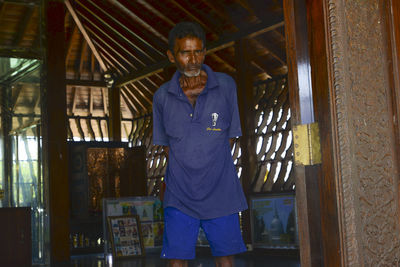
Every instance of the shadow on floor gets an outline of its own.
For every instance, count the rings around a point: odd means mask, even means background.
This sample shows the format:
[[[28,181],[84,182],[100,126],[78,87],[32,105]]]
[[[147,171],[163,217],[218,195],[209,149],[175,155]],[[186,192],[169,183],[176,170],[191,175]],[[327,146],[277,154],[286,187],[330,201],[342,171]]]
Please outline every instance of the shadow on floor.
[[[158,251],[147,253],[145,257],[139,258],[131,258],[120,260],[108,260],[109,258],[105,259],[103,255],[85,255],[72,257],[70,262],[60,263],[53,266],[58,267],[134,267],[165,267],[167,262],[163,259],[160,259]],[[299,267],[300,265],[299,259],[297,253],[282,253],[278,256],[269,255],[266,253],[258,251],[259,252],[247,252],[235,256],[235,267]],[[213,257],[208,250],[202,250],[197,252],[196,259],[189,261],[189,267],[211,267],[215,266]]]

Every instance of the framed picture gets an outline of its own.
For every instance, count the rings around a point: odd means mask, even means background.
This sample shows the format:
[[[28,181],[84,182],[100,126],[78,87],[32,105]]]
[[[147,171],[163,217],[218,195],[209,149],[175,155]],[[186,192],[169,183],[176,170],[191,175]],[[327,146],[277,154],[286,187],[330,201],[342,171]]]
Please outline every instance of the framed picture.
[[[145,254],[139,216],[135,215],[131,215],[127,216],[113,216],[107,217],[109,232],[110,239],[111,241],[112,253],[115,258],[128,257],[137,257],[144,256]]]
[[[104,254],[108,254],[112,253],[111,242],[111,238],[109,234],[108,227],[107,218],[111,216],[122,216],[137,215],[139,216],[144,248],[147,249],[160,248],[162,244],[164,224],[162,203],[157,197],[149,196],[144,197],[133,197],[111,198],[103,198],[103,225],[104,247]]]
[[[266,193],[250,196],[251,233],[254,247],[276,249],[298,249],[297,221],[295,201],[295,197],[294,192],[286,192],[288,193],[268,194],[264,194]]]

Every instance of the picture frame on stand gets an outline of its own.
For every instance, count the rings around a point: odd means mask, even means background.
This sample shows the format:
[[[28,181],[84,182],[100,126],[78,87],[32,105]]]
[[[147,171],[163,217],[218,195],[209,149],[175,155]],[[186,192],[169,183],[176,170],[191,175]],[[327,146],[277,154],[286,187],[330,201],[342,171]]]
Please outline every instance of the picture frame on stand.
[[[111,243],[112,250],[112,254],[116,259],[120,258],[129,257],[141,257],[145,255],[145,252],[139,216],[135,215],[130,215],[126,216],[111,216],[107,218],[108,223],[109,235]]]
[[[251,233],[253,242],[253,247],[257,248],[278,249],[298,249],[299,245],[298,240],[297,219],[295,197],[294,192],[283,192],[281,193],[265,193],[252,195],[250,198]]]

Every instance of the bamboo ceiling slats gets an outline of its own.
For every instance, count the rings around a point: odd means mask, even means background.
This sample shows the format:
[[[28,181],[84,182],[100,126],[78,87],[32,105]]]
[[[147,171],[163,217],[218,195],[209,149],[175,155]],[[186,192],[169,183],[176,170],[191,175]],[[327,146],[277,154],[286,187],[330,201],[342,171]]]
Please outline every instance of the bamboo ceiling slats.
[[[122,118],[133,118],[151,112],[153,94],[161,84],[170,79],[173,72],[165,53],[168,48],[168,31],[178,22],[184,20],[196,21],[205,29],[207,38],[207,52],[206,63],[216,70],[235,76],[237,69],[235,59],[234,42],[243,38],[249,39],[248,56],[251,62],[249,70],[257,81],[287,73],[285,46],[282,0],[265,1],[251,0],[223,0],[219,1],[209,0],[198,1],[182,0],[139,0],[135,1],[123,0],[64,0],[66,7],[65,25],[66,43],[65,59],[67,84],[69,95],[67,99],[68,112],[76,116],[85,116],[92,114],[107,116],[107,103],[102,102],[108,97],[103,93],[96,93],[106,91],[103,74],[107,72],[112,74],[115,85],[121,88],[121,104]],[[32,0],[8,0],[0,2],[0,56],[6,54],[27,57],[39,57],[40,21],[39,22],[40,1]],[[76,102],[72,104],[71,87],[76,85]],[[83,84],[91,81],[99,84]],[[74,105],[74,113],[70,111]]]

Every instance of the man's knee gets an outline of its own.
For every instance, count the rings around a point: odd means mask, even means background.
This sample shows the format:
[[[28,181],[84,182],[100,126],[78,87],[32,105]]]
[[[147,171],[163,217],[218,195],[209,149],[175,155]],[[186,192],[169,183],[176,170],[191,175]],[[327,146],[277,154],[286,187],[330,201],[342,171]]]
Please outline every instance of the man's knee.
[[[172,259],[168,260],[168,267],[187,267],[188,265],[188,261],[186,260],[175,259]]]
[[[215,262],[217,267],[233,267],[234,265],[234,256],[232,255],[230,256],[226,256],[216,257]]]

